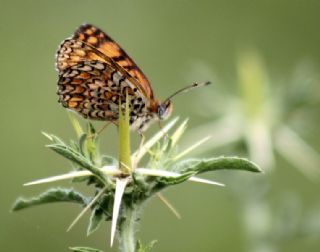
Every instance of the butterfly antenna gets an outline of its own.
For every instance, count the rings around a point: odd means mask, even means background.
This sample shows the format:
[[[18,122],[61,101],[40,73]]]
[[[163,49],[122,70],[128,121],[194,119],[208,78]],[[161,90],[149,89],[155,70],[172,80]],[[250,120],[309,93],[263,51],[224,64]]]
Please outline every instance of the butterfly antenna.
[[[179,94],[181,94],[189,91],[195,88],[206,86],[212,83],[209,81],[206,82],[198,83],[196,82],[179,90],[175,92],[167,98],[164,102],[164,103],[168,101],[169,100],[170,100],[175,96]]]

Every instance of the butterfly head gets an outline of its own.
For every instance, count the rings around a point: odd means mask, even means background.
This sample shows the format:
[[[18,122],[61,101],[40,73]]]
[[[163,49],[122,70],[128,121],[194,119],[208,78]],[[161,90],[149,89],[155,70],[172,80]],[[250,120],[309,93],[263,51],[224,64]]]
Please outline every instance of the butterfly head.
[[[171,115],[173,107],[171,100],[165,100],[165,101],[159,104],[157,108],[157,113],[158,117],[160,120],[164,120],[168,118]]]

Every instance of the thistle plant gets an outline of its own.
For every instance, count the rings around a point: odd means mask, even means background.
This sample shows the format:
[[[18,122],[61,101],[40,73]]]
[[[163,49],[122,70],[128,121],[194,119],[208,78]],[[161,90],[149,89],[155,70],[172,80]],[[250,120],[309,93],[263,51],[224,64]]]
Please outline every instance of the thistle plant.
[[[319,177],[320,155],[316,148],[305,137],[310,132],[313,125],[317,125],[316,119],[319,112],[319,76],[310,64],[300,64],[287,81],[277,79],[270,75],[260,54],[254,49],[240,53],[236,66],[238,77],[237,85],[230,90],[224,90],[226,85],[217,85],[214,94],[209,94],[215,104],[200,104],[206,112],[205,116],[211,118],[215,117],[220,119],[209,121],[189,131],[184,138],[185,143],[192,142],[195,136],[200,137],[210,132],[215,140],[207,143],[197,150],[205,153],[213,150],[218,151],[227,146],[234,151],[245,153],[252,160],[263,167],[266,172],[266,176],[260,177],[258,182],[244,178],[246,182],[240,186],[236,183],[229,182],[231,190],[242,209],[240,217],[242,221],[247,238],[247,246],[246,251],[255,252],[276,252],[280,250],[280,245],[292,240],[312,234],[319,234],[320,226],[317,222],[311,221],[297,210],[305,208],[297,195],[288,197],[288,193],[277,191],[278,201],[282,203],[274,206],[267,196],[273,186],[270,180],[270,176],[276,176],[277,169],[282,169],[280,161],[285,161],[298,171],[312,182],[318,182]],[[314,212],[319,211],[317,206]],[[208,70],[209,75],[213,74]]]
[[[268,72],[261,55],[256,50],[249,50],[241,53],[236,63],[236,68],[238,75],[237,85],[230,90],[223,89],[228,85],[216,85],[215,93],[209,93],[201,100],[205,101],[209,98],[213,101],[209,105],[205,103],[199,104],[203,109],[208,120],[204,123],[188,132],[184,139],[187,144],[194,141],[194,136],[200,137],[210,133],[216,140],[208,142],[198,151],[203,153],[225,147],[233,147],[239,152],[239,146],[244,146],[243,150],[251,160],[264,167],[266,171],[270,171],[277,166],[277,156],[285,160],[309,179],[313,180],[319,176],[320,155],[316,149],[303,137],[307,132],[306,128],[315,125],[314,119],[317,118],[320,99],[318,88],[319,76],[313,72],[311,65],[302,65],[294,72],[293,77],[286,81],[272,78]],[[209,79],[214,74],[208,69]],[[219,118],[214,120],[209,118]]]
[[[85,131],[75,117],[71,117],[72,124],[79,138],[67,144],[58,137],[52,134],[43,133],[51,143],[46,146],[72,162],[74,170],[69,173],[37,180],[24,184],[28,186],[59,181],[68,179],[75,183],[85,183],[95,189],[94,195],[86,196],[74,189],[57,187],[53,187],[33,198],[29,199],[19,198],[15,203],[12,210],[16,211],[43,204],[57,202],[67,202],[79,204],[83,209],[68,228],[69,231],[87,211],[91,211],[87,232],[88,236],[98,229],[103,220],[111,221],[111,234],[110,245],[113,246],[115,235],[118,239],[120,252],[145,252],[151,250],[154,242],[144,245],[136,237],[137,225],[141,217],[141,211],[146,201],[154,196],[159,197],[174,211],[171,205],[160,193],[166,188],[188,181],[198,183],[203,183],[215,186],[225,186],[222,183],[197,177],[196,175],[210,171],[214,172],[222,169],[261,172],[258,166],[246,159],[237,157],[219,157],[204,159],[191,159],[186,157],[193,152],[193,150],[206,141],[212,140],[206,137],[180,152],[177,145],[187,127],[187,120],[183,121],[177,127],[178,119],[174,119],[167,124],[158,132],[131,154],[128,108],[126,105],[125,114],[119,113],[119,125],[118,129],[119,149],[118,158],[101,154],[99,150],[99,135],[93,126],[89,121]],[[85,247],[74,247],[70,250],[80,252],[98,252],[102,250]],[[141,158],[146,158],[147,162],[141,167]]]

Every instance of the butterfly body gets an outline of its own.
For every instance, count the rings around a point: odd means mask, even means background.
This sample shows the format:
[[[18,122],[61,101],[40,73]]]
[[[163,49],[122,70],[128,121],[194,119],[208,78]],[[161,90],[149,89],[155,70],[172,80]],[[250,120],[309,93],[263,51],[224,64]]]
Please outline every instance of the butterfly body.
[[[128,55],[112,39],[99,29],[91,25],[87,24],[79,27],[72,37],[63,41],[58,50],[57,55],[56,67],[59,73],[58,88],[59,101],[64,107],[77,112],[86,118],[97,120],[111,121],[116,124],[118,123],[119,104],[121,104],[123,111],[127,94],[129,99],[130,129],[141,132],[146,130],[153,122],[167,118],[172,110],[172,106],[170,101],[162,103],[154,98],[152,89],[150,83],[142,72]]]

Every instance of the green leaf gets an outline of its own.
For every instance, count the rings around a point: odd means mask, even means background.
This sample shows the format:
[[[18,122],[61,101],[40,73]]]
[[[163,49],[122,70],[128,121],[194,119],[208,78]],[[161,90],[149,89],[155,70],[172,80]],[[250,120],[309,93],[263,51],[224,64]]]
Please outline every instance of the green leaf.
[[[70,247],[69,249],[75,252],[104,252],[101,250],[88,247]]]
[[[84,196],[80,193],[72,189],[56,188],[52,188],[36,197],[34,197],[30,199],[18,198],[14,204],[13,208],[11,209],[14,211],[20,210],[38,205],[49,203],[58,202],[67,202],[76,203],[80,204],[84,206],[87,205],[88,199],[88,198]]]
[[[87,134],[88,133],[83,133],[79,138],[79,143],[80,151],[82,155],[86,156],[87,152],[86,146]]]
[[[100,225],[104,215],[103,214],[103,210],[99,207],[101,206],[97,206],[92,212],[90,219],[89,224],[87,231],[87,235],[89,236],[90,235],[98,229]]]
[[[81,154],[90,160],[90,162],[94,163],[96,159],[97,155],[96,141],[94,133],[85,133],[81,135],[79,139],[79,143]]]
[[[73,149],[68,146],[59,144],[49,144],[51,145],[47,145],[47,147],[53,150],[59,154],[72,161],[76,163],[82,167],[87,169],[90,170],[94,168],[90,161],[83,156],[82,154],[77,151]]]
[[[174,146],[175,146],[184,133],[187,127],[187,124],[189,119],[187,119],[183,121],[180,125],[175,131],[170,138],[171,140],[171,145]]]
[[[49,134],[45,132],[43,132],[41,133],[51,141],[55,143],[61,144],[65,145],[65,143],[58,137],[52,134]]]
[[[94,127],[91,122],[88,122],[87,128],[87,132],[86,145],[87,152],[91,161],[94,162],[96,159],[98,155],[98,151],[96,146],[97,140],[97,136],[96,131]]]
[[[205,160],[191,159],[185,160],[180,162],[175,166],[174,171],[181,173],[189,172],[191,171],[197,174],[206,172],[210,171],[223,170],[238,170],[254,172],[262,172],[261,168],[254,163],[245,158],[233,157],[217,157],[219,158],[203,159]]]
[[[178,184],[183,182],[187,180],[197,172],[193,171],[186,171],[181,175],[177,177],[157,177],[158,184],[159,183],[168,186]]]
[[[53,139],[50,134],[49,134],[45,132],[41,132],[43,135],[51,141],[53,141]]]
[[[165,125],[161,130],[154,135],[143,145],[141,149],[140,148],[133,153],[132,156],[135,157],[136,163],[147,153],[151,150],[150,149],[154,146],[154,144],[158,143],[160,139],[164,137],[168,132],[175,124],[178,120],[178,118],[175,118]]]
[[[76,133],[77,137],[79,137],[83,134],[83,130],[79,122],[76,117],[75,117],[73,113],[69,112],[68,115],[74,129]]]
[[[76,163],[82,167],[88,170],[98,177],[103,181],[105,181],[104,174],[96,167],[91,163],[91,161],[84,157],[82,154],[66,145],[58,144],[52,144],[46,146],[48,147],[66,158]]]
[[[154,246],[157,241],[155,240],[151,241],[149,244],[145,245],[142,244],[140,240],[138,240],[137,243],[136,248],[136,252],[147,252],[151,251],[151,250]]]
[[[73,140],[71,140],[70,143],[70,148],[74,149],[75,151],[80,152],[80,150],[81,152],[80,147],[77,141]]]
[[[87,128],[88,136],[90,134],[95,135],[96,134],[96,130],[92,123],[89,121],[88,120]]]

